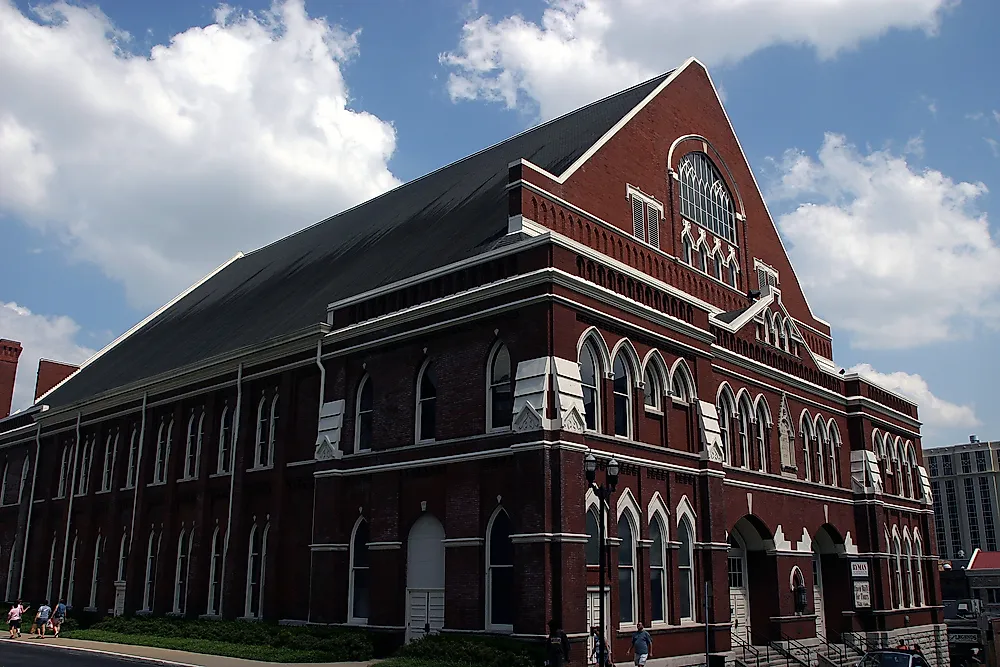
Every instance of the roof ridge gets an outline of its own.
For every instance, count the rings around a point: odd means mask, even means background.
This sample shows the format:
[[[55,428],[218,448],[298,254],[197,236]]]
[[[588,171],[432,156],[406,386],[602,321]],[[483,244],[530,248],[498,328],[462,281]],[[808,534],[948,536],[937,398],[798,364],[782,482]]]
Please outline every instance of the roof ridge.
[[[523,130],[473,153],[460,158],[392,188],[305,227],[243,254],[248,257],[268,248],[312,229],[409,186],[416,184],[432,176],[483,154],[524,136],[542,129],[598,105],[619,97],[657,80],[661,81],[674,72],[675,68],[567,112],[557,117]],[[632,109],[643,101],[639,100]]]

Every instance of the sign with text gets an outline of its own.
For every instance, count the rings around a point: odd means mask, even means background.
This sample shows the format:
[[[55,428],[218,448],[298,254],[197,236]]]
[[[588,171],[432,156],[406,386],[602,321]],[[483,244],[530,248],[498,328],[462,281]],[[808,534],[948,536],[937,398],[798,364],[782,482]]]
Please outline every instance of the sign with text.
[[[867,561],[851,561],[851,572],[853,578],[869,578],[869,565]]]
[[[980,644],[980,638],[977,633],[955,633],[949,632],[948,637],[949,643],[957,643]]]
[[[871,608],[871,598],[870,583],[866,581],[854,581],[854,604],[855,608]]]

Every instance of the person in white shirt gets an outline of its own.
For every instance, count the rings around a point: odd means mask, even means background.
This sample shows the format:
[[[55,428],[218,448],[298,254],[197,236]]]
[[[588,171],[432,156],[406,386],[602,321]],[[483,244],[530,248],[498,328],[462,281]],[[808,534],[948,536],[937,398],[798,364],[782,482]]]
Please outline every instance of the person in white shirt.
[[[29,607],[22,605],[20,598],[11,608],[8,613],[8,620],[10,635],[10,639],[19,638],[21,635],[20,628],[22,615]]]

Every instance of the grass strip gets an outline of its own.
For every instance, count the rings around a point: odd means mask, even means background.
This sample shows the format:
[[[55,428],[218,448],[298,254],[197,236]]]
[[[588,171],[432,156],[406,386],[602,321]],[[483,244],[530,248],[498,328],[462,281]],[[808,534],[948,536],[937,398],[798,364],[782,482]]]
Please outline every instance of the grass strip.
[[[337,657],[323,651],[308,650],[262,645],[239,644],[214,640],[119,633],[91,629],[65,632],[60,636],[71,639],[163,648],[206,654],[269,662],[293,663],[314,662],[335,662]],[[397,667],[412,667],[409,665],[401,665]]]

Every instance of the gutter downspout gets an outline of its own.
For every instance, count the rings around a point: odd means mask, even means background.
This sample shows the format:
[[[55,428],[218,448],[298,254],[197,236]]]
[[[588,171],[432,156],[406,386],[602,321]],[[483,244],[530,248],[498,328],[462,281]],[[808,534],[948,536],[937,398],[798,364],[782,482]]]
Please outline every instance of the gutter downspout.
[[[225,598],[224,592],[225,587],[232,518],[233,512],[233,502],[235,478],[235,472],[241,415],[243,370],[243,361],[238,365],[237,390],[237,398],[234,416],[233,431],[233,439],[230,472],[230,488],[228,508],[227,527],[224,542],[219,605],[218,614],[222,617]]]
[[[26,559],[29,542],[32,514],[36,487],[38,467],[40,459],[40,443],[41,425],[39,422],[36,433],[36,456],[32,476],[31,491],[29,497],[29,506],[27,518],[24,542],[22,550],[22,561],[20,571],[18,590],[18,598],[21,598],[23,590],[23,582],[26,563]]]
[[[136,474],[133,480],[133,504],[129,535],[129,540],[128,557],[132,557],[132,552],[137,505],[139,489],[142,457],[143,452],[146,423],[148,392],[144,392],[143,397],[141,415],[141,421],[136,466]]]
[[[63,594],[65,575],[65,570],[68,551],[71,522],[73,503],[76,493],[76,476],[79,464],[80,442],[80,425],[82,416],[82,412],[78,411],[75,432],[75,440],[73,452],[73,469],[70,480],[69,490],[69,500],[66,523],[64,543],[64,548],[62,556],[62,563],[60,571],[59,592],[58,599],[63,599]]]
[[[325,399],[325,384],[326,372],[325,367],[322,361],[322,337],[317,342],[316,364],[320,371],[319,402],[319,412],[318,419],[321,419],[323,407]],[[309,585],[309,590],[307,610],[307,621],[311,621],[311,610],[313,574],[312,559],[311,554],[310,562]],[[316,485],[314,476],[314,507],[312,515],[311,540],[315,538],[316,498]]]

